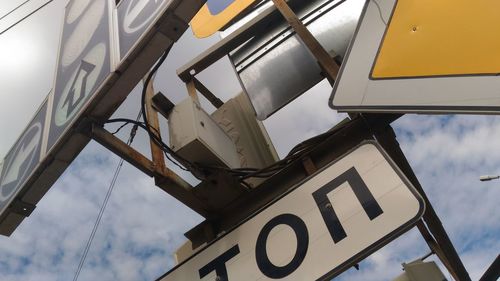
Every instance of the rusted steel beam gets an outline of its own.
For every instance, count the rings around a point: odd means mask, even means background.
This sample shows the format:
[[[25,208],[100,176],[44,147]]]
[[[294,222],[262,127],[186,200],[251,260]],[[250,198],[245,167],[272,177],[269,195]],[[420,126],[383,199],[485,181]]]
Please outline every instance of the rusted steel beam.
[[[423,218],[429,230],[442,250],[444,257],[443,264],[449,264],[452,268],[451,273],[457,281],[472,281],[449,237],[433,207],[402,151],[396,138],[396,136],[392,128],[388,126],[385,129],[376,131],[375,134],[377,140],[400,168],[421,195],[426,204],[426,210],[423,216]]]
[[[129,146],[124,142],[96,124],[92,124],[91,137],[96,141],[117,155],[149,176],[154,177],[156,185],[166,192],[204,217],[209,217],[209,213],[208,213],[204,203],[194,195],[192,186],[168,168],[159,168],[151,161],[139,152]]]
[[[199,104],[200,103],[199,100],[197,93],[196,87],[195,84],[194,79],[190,80],[191,81],[186,82],[186,86],[188,93],[188,94],[192,99],[194,101]]]
[[[140,170],[149,176],[154,176],[155,172],[155,167],[154,163],[137,151],[118,138],[113,135],[98,125],[92,123],[91,132],[91,138],[99,143],[109,150]]]
[[[326,77],[329,81],[332,86],[339,72],[339,66],[334,60],[331,56],[323,47],[307,28],[300,20],[290,7],[285,0],[272,0],[277,8],[289,24],[294,30],[304,45],[308,48],[311,53],[316,59],[319,64],[325,73]]]
[[[500,277],[500,255],[498,255],[494,261],[479,280],[480,281],[495,281],[499,279]]]
[[[417,227],[421,234],[424,239],[433,253],[435,253],[442,262],[447,269],[452,275],[454,279],[458,280],[458,276],[454,275],[454,271],[453,267],[449,264],[445,254],[430,232],[429,231],[425,224],[421,219],[417,224]]]
[[[149,81],[148,85],[145,85],[146,89],[146,94],[145,105],[146,113],[149,125],[153,130],[152,134],[159,138],[161,138],[160,128],[158,115],[157,111],[153,107],[153,97],[155,93],[153,85],[154,83],[154,75],[150,81]],[[150,143],[152,158],[154,164],[156,169],[161,171],[165,169],[166,167],[163,150],[150,138]],[[146,82],[146,79],[142,80]]]

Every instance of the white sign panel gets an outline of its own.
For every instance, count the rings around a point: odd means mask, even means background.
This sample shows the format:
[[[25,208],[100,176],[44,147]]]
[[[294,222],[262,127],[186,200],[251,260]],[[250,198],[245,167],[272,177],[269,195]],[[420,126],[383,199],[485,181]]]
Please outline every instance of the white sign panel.
[[[47,102],[44,102],[38,112],[13,147],[4,159],[3,168],[0,175],[0,218],[4,217],[9,206],[19,192],[21,192],[26,182],[39,165],[43,153],[42,144],[44,137],[45,124],[47,108]],[[1,225],[4,219],[0,219],[0,225]]]
[[[500,2],[487,0],[470,1],[394,0],[372,0],[366,2],[362,17],[348,51],[348,58],[343,63],[339,78],[334,88],[329,106],[340,111],[444,113],[498,113],[500,104],[500,38],[497,33],[500,26]]]
[[[112,72],[111,63],[110,9],[108,0],[73,0],[68,3],[66,10],[58,62],[51,112],[52,116],[48,142],[49,151],[63,137],[66,130],[77,118],[81,114],[85,107]]]
[[[173,269],[158,280],[164,281],[177,280],[264,280],[275,279],[298,280],[327,280],[340,273],[399,235],[412,226],[424,213],[424,202],[388,156],[375,143],[369,142],[359,146],[346,155],[300,184],[219,239],[206,247]]]

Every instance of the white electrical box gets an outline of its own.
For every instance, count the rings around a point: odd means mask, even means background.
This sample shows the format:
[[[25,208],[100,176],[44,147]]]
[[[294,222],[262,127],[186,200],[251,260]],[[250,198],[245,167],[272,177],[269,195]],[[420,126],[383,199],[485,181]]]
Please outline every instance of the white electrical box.
[[[177,154],[191,162],[211,166],[224,166],[230,168],[241,168],[240,161],[235,144],[220,126],[201,108],[199,104],[188,98],[175,106],[169,116],[168,120],[170,139],[170,146]]]
[[[407,264],[403,264],[404,273],[392,281],[445,281],[447,280],[435,262],[431,261],[432,262],[425,262],[418,260]]]
[[[261,169],[269,166],[279,160],[278,155],[266,130],[262,122],[257,120],[252,106],[248,98],[243,92],[237,96],[229,100],[212,114],[212,117],[229,136],[236,146],[241,168],[254,168]],[[260,184],[264,179],[252,178],[245,181],[249,184],[254,187]]]

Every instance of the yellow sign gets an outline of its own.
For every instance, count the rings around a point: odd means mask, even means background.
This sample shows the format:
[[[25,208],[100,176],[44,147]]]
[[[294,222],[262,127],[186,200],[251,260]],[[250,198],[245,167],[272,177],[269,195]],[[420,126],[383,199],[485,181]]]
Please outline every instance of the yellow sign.
[[[208,3],[204,5],[200,11],[194,17],[191,22],[191,27],[196,37],[200,38],[204,38],[212,35],[221,29],[229,23],[237,16],[244,11],[253,5],[258,0],[234,0],[229,4],[221,11],[217,10],[217,14],[212,14],[211,10]],[[216,11],[213,8],[212,11]]]
[[[374,65],[371,75],[373,79],[466,75],[495,75],[500,73],[500,0],[398,0]]]

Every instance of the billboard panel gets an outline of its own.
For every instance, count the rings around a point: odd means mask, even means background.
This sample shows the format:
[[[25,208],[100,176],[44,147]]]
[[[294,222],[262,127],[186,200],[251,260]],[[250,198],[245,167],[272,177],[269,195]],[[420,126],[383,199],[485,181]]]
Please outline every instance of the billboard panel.
[[[421,218],[425,209],[423,200],[399,169],[380,147],[375,142],[365,142],[298,185],[230,231],[211,243],[158,279],[158,281],[187,280],[329,280],[360,261],[410,228]]]
[[[110,75],[113,70],[111,66],[111,57],[110,10],[109,1],[98,0],[86,1],[72,0],[67,4],[64,21],[59,53],[53,98],[51,110],[51,121],[48,139],[48,147],[49,151],[58,142],[65,131],[77,118],[94,95]]]
[[[421,0],[379,0],[366,2],[362,17],[353,40],[349,48],[349,55],[342,68],[330,100],[330,106],[341,111],[443,113],[497,113],[500,105],[500,50],[500,39],[496,31],[500,25],[500,1],[481,0],[472,2],[447,0],[443,1]]]
[[[145,31],[149,29],[162,10],[171,1],[167,0],[149,0],[144,1],[132,0],[122,0],[118,5],[115,11],[115,15],[117,23],[117,31],[120,60],[123,60],[130,51],[143,35]]]
[[[43,155],[31,160],[31,151],[33,143],[25,140],[19,150],[21,156],[8,156],[4,164],[2,193],[8,200],[0,201],[0,207],[4,208],[4,212],[0,214],[0,235],[11,235],[16,228],[31,212],[39,201],[90,140],[89,125],[86,121],[90,119],[103,121],[110,117],[137,84],[163,53],[170,46],[185,32],[191,19],[206,1],[202,0],[179,0],[163,1],[163,8],[131,49],[126,59],[120,62],[118,70],[114,70],[120,55],[115,52],[115,38],[117,26],[112,24],[112,9],[115,5],[113,0],[71,0],[66,7],[53,92],[44,106],[48,114],[42,118],[46,123],[45,137],[42,147]],[[152,7],[142,1],[135,1],[129,13],[143,15],[141,8]],[[30,161],[37,162],[35,172],[31,171]],[[34,128],[29,127],[30,136],[37,136]],[[131,21],[131,27],[139,26],[136,21]],[[19,192],[12,192],[14,184]]]
[[[19,139],[16,142],[11,150],[7,154],[3,162],[3,168],[0,175],[0,234],[10,235],[11,230],[11,226],[5,225],[4,222],[8,218],[9,212],[8,208],[12,208],[11,204],[18,194],[22,192],[26,183],[35,172],[39,165],[45,154],[43,147],[45,137],[47,106],[47,99],[42,105]]]

